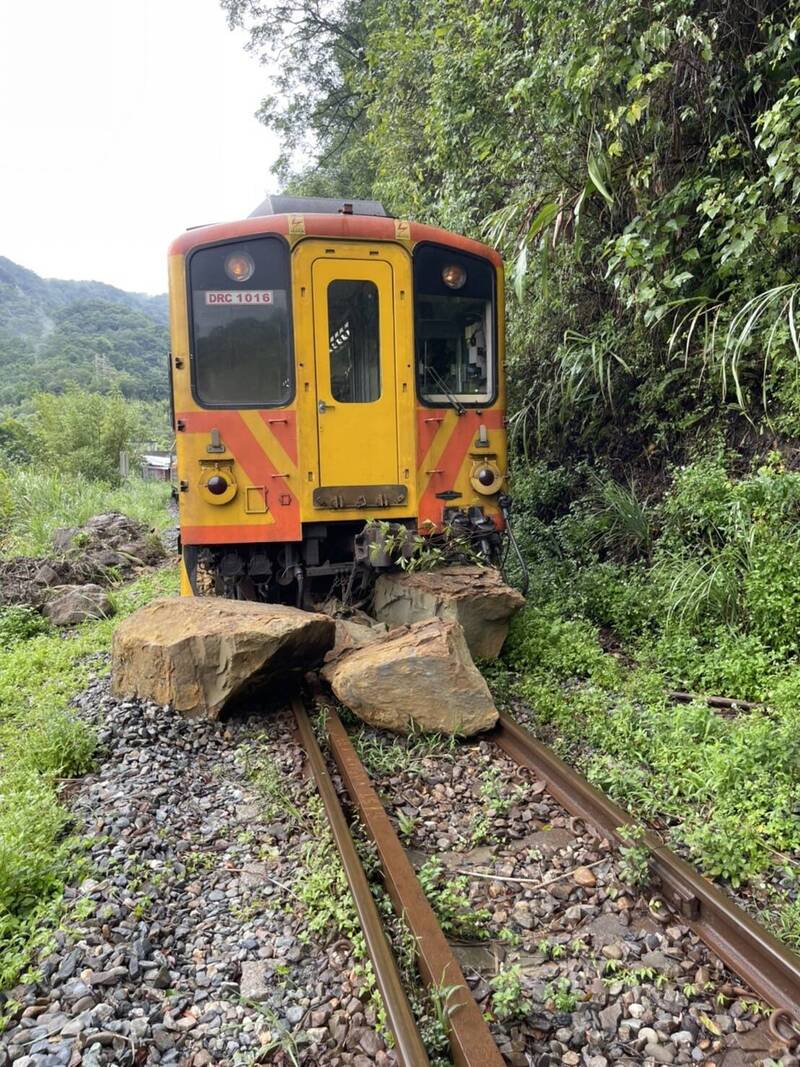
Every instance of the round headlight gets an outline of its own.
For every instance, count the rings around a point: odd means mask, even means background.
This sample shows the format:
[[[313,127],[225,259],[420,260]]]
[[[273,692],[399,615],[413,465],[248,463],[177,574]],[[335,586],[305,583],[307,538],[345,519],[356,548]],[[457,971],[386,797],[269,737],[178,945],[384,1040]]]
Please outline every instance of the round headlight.
[[[228,488],[228,483],[225,478],[219,475],[213,475],[207,482],[206,487],[211,494],[216,495],[222,495]]]
[[[442,280],[447,287],[454,290],[462,288],[466,282],[467,276],[467,272],[461,265],[455,264],[451,264],[444,267],[441,274]]]
[[[491,486],[495,480],[495,473],[490,467],[481,467],[476,473],[477,480],[485,487]]]
[[[233,281],[240,282],[248,281],[254,272],[255,266],[253,259],[247,252],[236,252],[229,254],[225,261],[225,272]]]

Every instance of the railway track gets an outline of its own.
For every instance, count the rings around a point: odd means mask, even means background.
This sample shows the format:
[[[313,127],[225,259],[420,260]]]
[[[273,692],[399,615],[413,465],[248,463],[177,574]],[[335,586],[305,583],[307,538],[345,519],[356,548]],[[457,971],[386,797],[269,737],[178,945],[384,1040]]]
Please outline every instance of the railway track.
[[[470,988],[460,964],[438,922],[378,792],[332,702],[317,687],[314,701],[324,714],[326,741],[342,782],[369,838],[374,841],[388,895],[416,941],[419,972],[429,989],[447,989],[446,1017],[451,1056],[456,1067],[498,1067],[506,1061]],[[686,925],[754,994],[773,1009],[764,1038],[771,1056],[795,1052],[800,1046],[800,959],[650,832],[642,843],[647,847],[653,890],[650,907],[660,906],[675,922]],[[314,775],[350,885],[396,1045],[397,1058],[406,1067],[423,1066],[429,1062],[350,832],[347,818],[301,699],[291,701],[299,736]],[[634,820],[507,715],[502,714],[497,728],[483,740],[541,782],[548,795],[572,817],[591,827],[609,851],[626,843],[625,829]],[[739,1062],[768,1062],[762,1051],[761,1057],[745,1052]],[[507,883],[526,881],[506,876]],[[721,1062],[711,1056],[706,1063]],[[491,880],[491,873],[478,876]]]

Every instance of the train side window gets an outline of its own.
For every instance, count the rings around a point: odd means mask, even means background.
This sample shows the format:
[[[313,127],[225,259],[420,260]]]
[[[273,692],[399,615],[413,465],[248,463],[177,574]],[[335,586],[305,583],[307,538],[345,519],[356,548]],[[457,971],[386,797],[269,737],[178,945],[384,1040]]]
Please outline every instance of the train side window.
[[[291,331],[290,269],[288,248],[280,238],[262,237],[245,241],[200,249],[193,254],[190,263],[192,322],[192,371],[194,392],[198,402],[205,407],[269,407],[285,405],[291,401],[294,389]]]
[[[334,399],[343,403],[368,403],[378,400],[381,393],[379,326],[379,298],[377,286],[372,281],[356,280],[336,280],[329,284],[327,292],[331,393]]]

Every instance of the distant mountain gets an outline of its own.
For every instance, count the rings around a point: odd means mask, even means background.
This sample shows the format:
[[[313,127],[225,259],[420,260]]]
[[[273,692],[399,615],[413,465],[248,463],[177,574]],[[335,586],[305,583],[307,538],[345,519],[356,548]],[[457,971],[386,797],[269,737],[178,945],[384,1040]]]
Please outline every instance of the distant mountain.
[[[61,391],[72,384],[103,392],[118,388],[127,396],[145,399],[159,399],[167,396],[168,311],[166,295],[156,296],[126,292],[101,282],[46,279],[0,255],[0,406],[16,406],[38,391]]]

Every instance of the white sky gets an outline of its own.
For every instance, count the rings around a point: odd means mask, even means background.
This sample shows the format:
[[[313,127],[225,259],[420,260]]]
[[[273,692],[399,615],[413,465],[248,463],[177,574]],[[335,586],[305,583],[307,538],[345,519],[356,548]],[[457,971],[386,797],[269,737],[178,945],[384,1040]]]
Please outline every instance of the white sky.
[[[166,289],[166,247],[187,226],[245,217],[268,192],[278,192],[268,168],[278,153],[272,136],[253,116],[267,90],[266,70],[244,50],[245,32],[231,32],[216,0],[0,0],[0,253],[45,277],[101,280],[128,290],[158,293]]]

